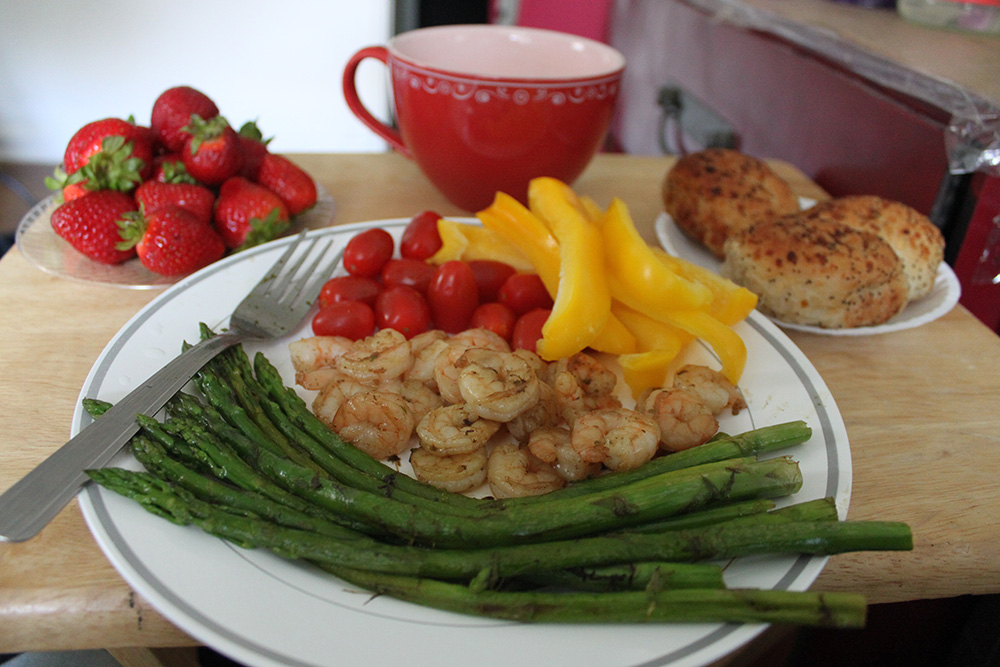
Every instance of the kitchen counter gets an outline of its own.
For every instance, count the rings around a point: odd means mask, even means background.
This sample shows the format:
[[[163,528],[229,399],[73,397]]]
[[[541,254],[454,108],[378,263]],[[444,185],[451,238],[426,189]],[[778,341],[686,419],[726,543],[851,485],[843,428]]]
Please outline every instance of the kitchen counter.
[[[953,112],[967,109],[970,102],[976,101],[1000,110],[1000,36],[983,33],[954,31],[925,26],[904,20],[894,9],[871,9],[846,3],[821,0],[686,0],[691,4],[713,13],[720,19],[768,32],[815,51],[875,82],[897,89]]]
[[[1000,393],[1000,339],[960,306],[938,320],[911,330],[868,337],[843,337],[787,332],[823,376],[843,416],[851,444],[854,470],[849,519],[902,520],[912,527],[916,546],[912,552],[847,554],[833,557],[812,588],[823,591],[860,591],[877,603],[1000,592],[1000,539],[995,510],[1000,504],[1000,458],[996,454],[1000,415],[991,404]],[[0,260],[0,401],[5,411],[0,437],[0,491],[4,490],[65,442],[81,385],[105,345],[132,316],[159,294],[69,281],[38,271],[14,249]],[[194,646],[194,640],[165,619],[122,580],[97,547],[74,500],[38,537],[24,543],[0,544],[0,652],[114,647],[122,657],[145,647]],[[413,164],[395,154],[294,155],[334,197],[337,207],[335,224],[409,216],[426,208],[447,215],[463,215],[435,192]],[[624,199],[646,240],[654,244],[653,222],[661,210],[659,187],[673,158],[599,155],[573,188],[606,206],[614,196]],[[826,194],[792,166],[774,163],[802,197],[823,198]]]

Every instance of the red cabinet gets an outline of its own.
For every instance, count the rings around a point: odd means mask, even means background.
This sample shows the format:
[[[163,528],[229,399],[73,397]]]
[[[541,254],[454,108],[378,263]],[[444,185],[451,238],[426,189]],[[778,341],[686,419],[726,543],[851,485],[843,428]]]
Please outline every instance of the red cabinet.
[[[1000,269],[1000,218],[997,210],[998,178],[981,175],[949,179],[944,135],[952,114],[925,100],[898,91],[914,91],[918,83],[901,80],[902,86],[879,85],[878,69],[878,59],[865,61],[865,68],[852,67],[849,53],[834,53],[826,41],[814,49],[798,39],[785,39],[780,26],[764,29],[676,0],[636,0],[618,3],[612,17],[609,41],[626,55],[628,64],[612,135],[618,148],[629,153],[661,153],[662,111],[657,97],[663,86],[678,86],[732,124],[740,149],[750,154],[789,161],[833,195],[876,194],[904,202],[933,217],[948,237],[950,261],[963,285],[962,303],[995,331],[1000,325],[1000,286],[992,282]]]

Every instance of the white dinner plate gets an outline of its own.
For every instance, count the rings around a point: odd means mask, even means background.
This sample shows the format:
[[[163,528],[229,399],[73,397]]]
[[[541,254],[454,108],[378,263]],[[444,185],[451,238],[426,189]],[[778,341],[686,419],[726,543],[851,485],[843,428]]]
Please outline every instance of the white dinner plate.
[[[914,328],[939,318],[951,311],[958,302],[961,294],[961,287],[956,275],[950,266],[943,262],[939,266],[931,292],[920,299],[910,302],[903,311],[881,325],[834,329],[786,322],[773,318],[769,318],[783,328],[835,336],[855,336],[879,334]],[[662,212],[654,222],[657,238],[663,249],[673,255],[680,257],[716,272],[720,271],[722,262],[706,248],[683,233],[668,213]],[[813,206],[814,200],[799,198],[803,209]]]
[[[285,560],[265,551],[239,548],[191,527],[180,527],[146,512],[138,504],[92,484],[79,496],[82,510],[95,539],[124,579],[170,621],[199,641],[243,664],[264,667],[406,665],[415,667],[573,665],[577,667],[640,665],[695,666],[715,661],[756,637],[766,626],[761,624],[585,625],[524,624],[449,613],[367,593],[302,563]],[[737,416],[724,416],[720,428],[732,433],[787,421],[805,420],[814,432],[808,443],[785,451],[800,461],[804,482],[801,490],[780,504],[834,496],[841,519],[846,518],[852,481],[851,455],[844,424],[829,390],[807,359],[779,329],[755,313],[737,328],[749,347],[749,361],[740,387],[749,407]],[[284,238],[218,262],[168,288],[124,326],[99,356],[79,395],[117,401],[180,349],[182,340],[196,341],[199,321],[214,327],[224,326],[232,309],[261,277],[289,241]],[[738,559],[726,565],[725,578],[728,586],[806,590],[827,563],[827,557],[785,556]],[[291,385],[294,378],[286,344],[310,333],[308,322],[285,338],[265,345],[247,346],[248,352],[263,351]],[[397,240],[408,220],[398,219],[345,226],[310,232],[332,237],[340,248],[359,230],[375,225],[387,228]],[[719,367],[717,360],[706,347],[695,345],[687,353],[689,361]],[[76,434],[92,420],[78,407],[71,430]],[[111,465],[139,467],[131,455],[122,452]]]
[[[107,265],[94,261],[77,251],[66,241],[55,233],[50,222],[51,213],[58,207],[57,194],[52,194],[36,204],[23,217],[16,231],[15,239],[19,252],[32,264],[42,271],[63,278],[130,289],[162,289],[178,282],[178,277],[160,275],[146,269],[139,260],[134,258],[118,265]],[[317,201],[315,205],[292,220],[289,233],[299,229],[325,227],[332,223],[335,211],[335,203],[331,194],[317,182]]]

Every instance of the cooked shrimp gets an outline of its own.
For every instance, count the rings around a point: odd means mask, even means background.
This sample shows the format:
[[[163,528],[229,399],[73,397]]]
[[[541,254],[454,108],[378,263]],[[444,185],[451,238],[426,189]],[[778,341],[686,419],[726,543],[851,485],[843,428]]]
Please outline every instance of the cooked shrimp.
[[[444,405],[444,401],[436,391],[428,385],[415,379],[406,379],[401,382],[397,391],[410,405],[416,422],[420,421],[429,412]]]
[[[487,442],[500,428],[500,423],[480,416],[468,404],[460,403],[436,408],[425,415],[416,426],[416,431],[423,447],[438,455],[450,455],[467,453],[484,446]]]
[[[486,478],[487,455],[484,446],[467,453],[448,456],[437,455],[422,447],[417,447],[410,452],[410,462],[416,478],[438,488],[457,493],[463,493],[474,489],[482,485]]]
[[[307,390],[321,390],[328,385],[347,378],[340,370],[334,367],[322,367],[310,371],[296,372],[295,377],[296,384]]]
[[[438,356],[447,348],[448,336],[443,330],[431,330],[417,335],[410,339],[411,353],[413,357],[413,363],[411,367],[406,373],[405,378],[421,381],[436,388],[436,382],[434,378],[434,367]]]
[[[333,420],[332,427],[339,435],[376,459],[384,460],[400,454],[409,448],[414,423],[409,405],[399,394],[369,390],[348,397],[340,406]]]
[[[555,426],[562,422],[562,414],[561,407],[551,386],[544,382],[539,381],[539,397],[535,405],[521,413],[506,423],[507,431],[518,441],[524,443],[528,441],[531,434],[536,429]]]
[[[540,379],[547,377],[549,363],[541,358],[537,353],[521,348],[517,348],[511,353],[526,361],[531,368],[535,371],[536,376]]]
[[[657,451],[660,439],[660,428],[652,418],[637,411],[623,408],[606,408],[580,414],[572,424],[571,444],[583,461],[591,463],[602,463],[611,470],[627,470],[639,467],[653,458]]]
[[[409,341],[398,331],[386,328],[381,329],[371,336],[355,341],[347,352],[336,359],[336,367],[345,374],[361,382],[375,384],[401,377],[411,366],[413,362],[410,351]]]
[[[718,430],[718,421],[706,403],[688,390],[659,388],[648,390],[641,395],[638,402],[638,408],[654,419],[660,428],[660,447],[666,451],[680,451],[702,444],[711,438]]]
[[[508,352],[499,352],[484,348],[471,348],[464,353],[455,364],[459,371],[458,386],[462,398],[482,417],[500,422],[508,421],[535,405],[539,397],[539,382],[533,370],[524,359]]]
[[[436,357],[434,369],[434,376],[439,392],[447,403],[458,403],[464,400],[458,387],[458,374],[459,370],[455,365],[459,358],[469,349],[479,347],[501,352],[509,352],[510,348],[505,339],[490,330],[477,328],[463,331],[456,334],[448,340],[446,349]]]
[[[675,374],[673,386],[679,389],[684,389],[698,396],[709,408],[713,415],[718,415],[728,407],[734,416],[747,405],[735,386],[721,373],[705,366],[695,365],[685,365]]]
[[[552,466],[538,459],[527,450],[510,441],[496,445],[489,455],[487,466],[487,478],[492,494],[497,498],[509,498],[544,494],[566,486],[566,480],[559,476]]]
[[[333,367],[335,359],[350,349],[353,343],[349,338],[338,336],[313,336],[290,342],[289,347],[290,356],[294,368],[297,373],[306,373],[317,369]]]
[[[552,363],[548,368],[548,378],[556,394],[565,420],[570,423],[580,414],[597,409],[603,409],[621,407],[621,402],[614,393],[617,382],[617,376],[596,358],[585,353],[579,353]]]
[[[578,481],[595,475],[600,469],[600,463],[589,463],[583,460],[572,446],[570,430],[564,426],[539,428],[533,431],[528,442],[528,450],[540,460],[551,465],[559,476],[568,481]]]
[[[338,373],[338,377],[321,388],[312,404],[312,409],[316,416],[327,425],[332,427],[338,410],[343,402],[351,396],[369,390],[368,386]]]

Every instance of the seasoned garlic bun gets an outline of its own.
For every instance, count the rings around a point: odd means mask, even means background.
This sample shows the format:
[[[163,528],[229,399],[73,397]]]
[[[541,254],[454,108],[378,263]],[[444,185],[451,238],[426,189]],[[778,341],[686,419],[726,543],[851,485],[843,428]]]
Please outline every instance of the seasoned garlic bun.
[[[732,149],[710,148],[681,157],[667,173],[662,186],[662,194],[665,210],[684,233],[705,246],[719,258],[723,258],[723,244],[730,235],[755,222],[797,212],[800,208],[798,199],[788,184],[761,160]]]
[[[912,301],[928,294],[934,285],[939,265],[943,260],[945,242],[941,231],[925,216],[905,204],[871,195],[842,197],[822,202],[802,213],[801,218],[805,221],[823,219],[836,221],[856,229],[876,234],[888,243],[899,257],[908,283],[908,299]]]
[[[889,244],[873,233],[858,230],[836,221],[819,218],[804,220],[801,213],[754,224],[731,236],[724,246],[725,256],[721,271],[724,276],[758,294],[760,311],[785,322],[835,329],[877,325],[885,322],[903,310],[907,303],[908,285],[900,260]]]

